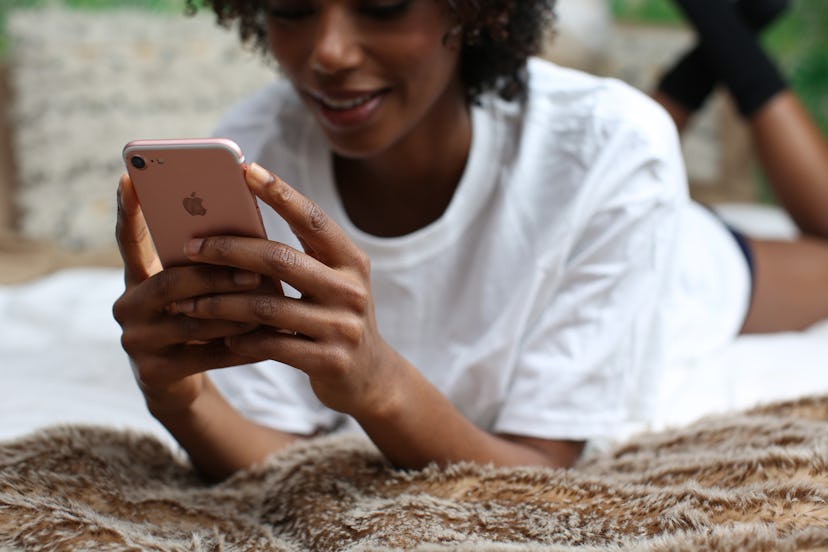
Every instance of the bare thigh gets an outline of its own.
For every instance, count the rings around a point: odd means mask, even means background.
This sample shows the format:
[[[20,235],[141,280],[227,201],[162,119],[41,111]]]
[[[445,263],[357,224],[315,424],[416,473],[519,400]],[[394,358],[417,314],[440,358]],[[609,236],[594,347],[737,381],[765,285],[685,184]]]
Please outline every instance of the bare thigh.
[[[804,237],[792,242],[749,239],[754,256],[755,274],[751,304],[741,333],[761,333],[802,330],[819,321],[828,318],[828,240]]]

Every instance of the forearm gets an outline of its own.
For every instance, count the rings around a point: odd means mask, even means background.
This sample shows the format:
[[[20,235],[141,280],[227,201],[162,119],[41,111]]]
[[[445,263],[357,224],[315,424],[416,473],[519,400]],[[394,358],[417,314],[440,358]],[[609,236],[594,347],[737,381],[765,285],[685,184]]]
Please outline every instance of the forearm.
[[[583,447],[581,443],[546,441],[542,447],[532,446],[532,441],[543,442],[539,440],[493,435],[476,427],[455,408],[448,399],[435,388],[413,367],[409,365],[402,371],[404,375],[387,397],[387,401],[379,408],[357,416],[357,420],[373,441],[393,464],[402,468],[419,469],[433,462],[443,466],[456,462],[465,461],[502,466],[524,466],[569,467],[574,463]]]
[[[241,469],[248,468],[297,440],[298,436],[259,425],[245,418],[227,402],[209,380],[205,377],[204,390],[186,411],[165,411],[148,404],[151,412],[167,429],[187,452],[196,468],[210,479],[221,480]]]

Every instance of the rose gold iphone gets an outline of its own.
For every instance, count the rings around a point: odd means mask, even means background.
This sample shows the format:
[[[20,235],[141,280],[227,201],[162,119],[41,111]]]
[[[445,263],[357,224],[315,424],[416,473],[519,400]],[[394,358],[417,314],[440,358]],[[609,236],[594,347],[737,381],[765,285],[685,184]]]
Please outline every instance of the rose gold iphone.
[[[219,235],[230,235],[266,238],[256,198],[245,182],[244,175],[245,168],[243,155],[238,145],[227,139],[177,139],[173,140],[139,140],[128,143],[123,150],[123,158],[133,183],[154,244],[164,268],[191,263],[182,250],[191,238]]]

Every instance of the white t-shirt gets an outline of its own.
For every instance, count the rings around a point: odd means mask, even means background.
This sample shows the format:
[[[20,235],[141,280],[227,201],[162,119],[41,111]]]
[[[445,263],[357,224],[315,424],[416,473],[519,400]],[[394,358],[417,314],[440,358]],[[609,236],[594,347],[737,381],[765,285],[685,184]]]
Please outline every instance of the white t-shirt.
[[[688,201],[685,174],[676,132],[669,117],[650,99],[622,83],[532,60],[529,65],[529,92],[526,104],[510,103],[488,95],[472,112],[472,146],[463,177],[444,215],[426,227],[403,237],[381,238],[366,234],[350,222],[333,183],[331,154],[318,127],[286,82],[277,82],[229,111],[216,133],[237,140],[249,160],[262,164],[318,203],[370,257],[377,319],[382,337],[422,372],[469,419],[484,430],[553,439],[609,438],[644,426],[664,368],[688,356],[726,344],[737,332],[746,311],[749,283],[744,261],[729,232],[710,213]],[[357,426],[353,420],[318,403],[303,372],[274,362],[215,371],[212,377],[230,402],[255,421],[287,431],[303,433]],[[262,209],[269,238],[300,248],[297,238],[267,206]]]

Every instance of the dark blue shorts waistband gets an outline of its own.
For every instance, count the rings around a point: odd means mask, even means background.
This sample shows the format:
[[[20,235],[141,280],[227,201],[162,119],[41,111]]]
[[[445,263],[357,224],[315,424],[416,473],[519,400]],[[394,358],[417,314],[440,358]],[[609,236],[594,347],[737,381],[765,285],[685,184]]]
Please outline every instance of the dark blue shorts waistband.
[[[753,283],[755,276],[755,270],[753,254],[750,242],[745,234],[726,223],[725,225],[737,243],[744,257],[748,267],[751,279],[751,283]]]

